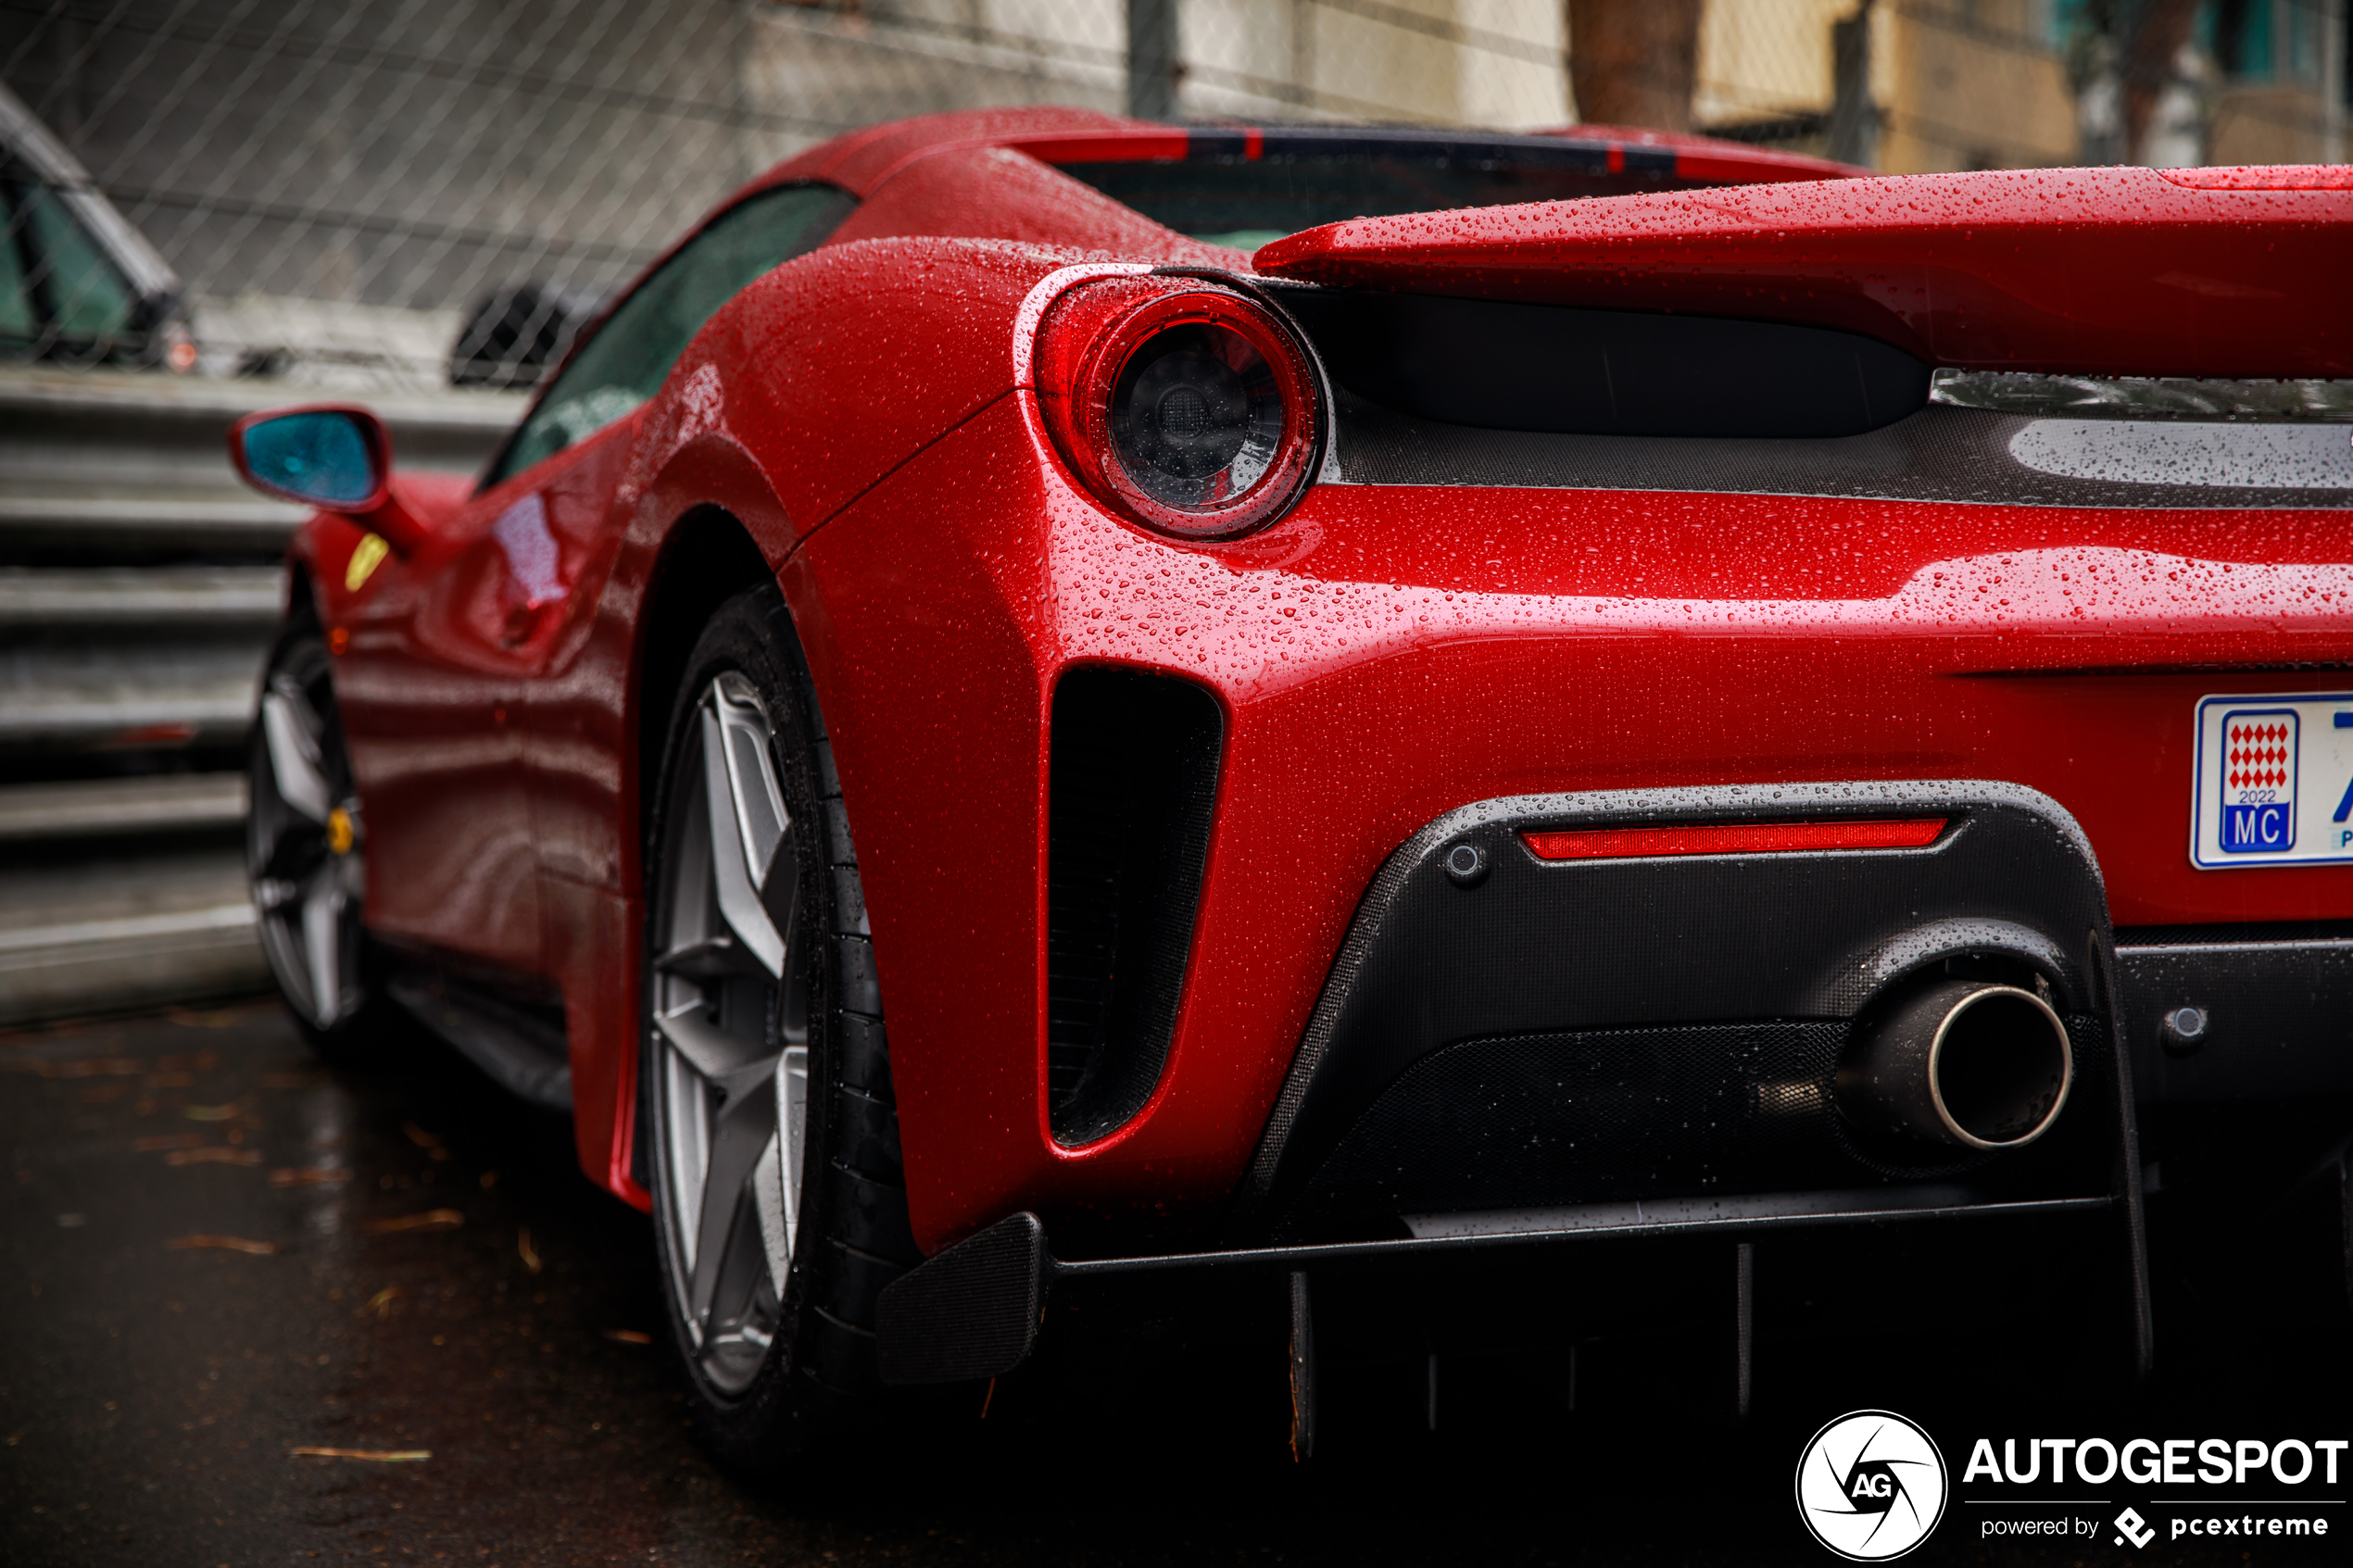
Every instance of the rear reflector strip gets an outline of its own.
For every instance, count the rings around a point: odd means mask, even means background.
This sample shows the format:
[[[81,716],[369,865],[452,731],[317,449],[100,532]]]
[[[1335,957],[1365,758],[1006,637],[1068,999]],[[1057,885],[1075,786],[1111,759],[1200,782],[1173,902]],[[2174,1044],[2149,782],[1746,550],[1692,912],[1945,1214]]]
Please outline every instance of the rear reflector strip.
[[[1748,822],[1568,830],[1522,834],[1523,840],[1540,859],[1550,860],[1667,856],[1741,854],[1921,847],[1934,842],[1947,823],[1944,818],[1804,822]]]

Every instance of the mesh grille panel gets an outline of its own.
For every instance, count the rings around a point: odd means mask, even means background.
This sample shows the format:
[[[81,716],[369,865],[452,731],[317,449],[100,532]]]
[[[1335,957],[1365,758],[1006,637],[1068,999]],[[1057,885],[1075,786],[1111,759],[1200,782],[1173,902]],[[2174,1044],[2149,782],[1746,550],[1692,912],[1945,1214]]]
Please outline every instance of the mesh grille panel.
[[[1831,1082],[1850,1025],[1824,1020],[1601,1030],[1468,1041],[1430,1053],[1400,1075],[1357,1121],[1306,1185],[1281,1228],[1290,1236],[1314,1236],[1403,1213],[1545,1207],[1656,1198],[1841,1188],[1956,1174],[1992,1163],[1986,1156],[1932,1167],[1894,1168],[1855,1148],[1830,1098]],[[2068,1158],[2069,1131],[2085,1124],[2106,1054],[2093,1021],[2071,1018],[2080,1093],[2045,1143],[1999,1161],[2013,1171]]]
[[[1074,1145],[1108,1132],[1139,1110],[1161,1074],[1178,1010],[1214,803],[1223,720],[1214,697],[1189,682],[1121,669],[1078,669],[1059,682],[1053,708],[1050,791],[1048,1070],[1050,1110],[1055,1136]]]

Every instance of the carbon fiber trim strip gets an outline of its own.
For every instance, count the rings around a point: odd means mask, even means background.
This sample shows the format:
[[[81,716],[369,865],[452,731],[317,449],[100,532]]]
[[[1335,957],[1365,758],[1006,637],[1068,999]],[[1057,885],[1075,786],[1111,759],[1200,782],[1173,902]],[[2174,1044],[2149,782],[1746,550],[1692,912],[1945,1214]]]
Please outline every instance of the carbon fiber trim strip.
[[[2117,1198],[2105,1195],[2002,1202],[1972,1200],[1922,1205],[1895,1201],[1880,1192],[1875,1202],[1838,1203],[1843,1194],[1794,1194],[1765,1198],[1742,1211],[1709,1213],[1669,1207],[1663,1211],[1610,1215],[1594,1211],[1599,1206],[1546,1211],[1522,1211],[1524,1217],[1465,1216],[1469,1223],[1449,1225],[1447,1216],[1409,1216],[1404,1223],[1416,1233],[1404,1238],[1252,1248],[1187,1253],[1067,1260],[1048,1255],[1047,1271],[1056,1280],[1195,1268],[1304,1265],[1354,1260],[1389,1260],[1422,1254],[1576,1241],[1715,1233],[1739,1235],[1764,1231],[1902,1222],[2027,1218],[2097,1212],[2116,1208]]]
[[[1262,129],[1193,128],[1189,133],[1187,161],[1379,161],[1496,169],[1555,169],[1597,175],[1621,172],[1671,176],[1678,170],[1675,149],[1611,141],[1389,129],[1371,132],[1358,128],[1272,127]]]
[[[1478,429],[1420,419],[1380,407],[1335,387],[1334,464],[1327,467],[1326,483],[1765,495],[2038,507],[2188,509],[2353,508],[2353,442],[2343,426],[2212,421],[2041,419],[1934,405],[1867,434],[1825,439],[1623,436]]]

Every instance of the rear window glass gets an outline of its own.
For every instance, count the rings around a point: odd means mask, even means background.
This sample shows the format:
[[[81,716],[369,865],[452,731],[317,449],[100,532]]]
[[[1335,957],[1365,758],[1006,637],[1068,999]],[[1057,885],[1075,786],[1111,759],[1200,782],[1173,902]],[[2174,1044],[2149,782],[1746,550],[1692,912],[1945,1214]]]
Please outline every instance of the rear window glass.
[[[705,322],[746,286],[774,269],[820,244],[853,206],[851,198],[830,186],[785,186],[754,195],[711,221],[625,299],[576,352],[528,417],[488,480],[492,483],[579,441],[632,412],[658,392],[673,366]]]
[[[1293,232],[1351,219],[1684,188],[1693,183],[1668,171],[1612,173],[1565,168],[1527,167],[1484,162],[1339,156],[1067,164],[1060,170],[1178,232],[1207,242],[1251,249]]]

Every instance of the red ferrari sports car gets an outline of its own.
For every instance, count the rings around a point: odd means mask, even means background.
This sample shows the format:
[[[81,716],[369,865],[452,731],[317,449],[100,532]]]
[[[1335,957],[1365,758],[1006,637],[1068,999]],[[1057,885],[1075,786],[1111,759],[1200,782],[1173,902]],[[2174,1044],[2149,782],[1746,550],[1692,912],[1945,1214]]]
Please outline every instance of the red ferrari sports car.
[[[528,1098],[569,1110],[588,1174],[652,1215],[675,1339],[713,1441],[746,1461],[810,1445],[911,1385],[996,1377],[1031,1354],[1047,1291],[1121,1273],[1262,1279],[1289,1305],[1296,1439],[1313,1443],[1315,1283],[1505,1254],[1601,1258],[1630,1278],[1662,1248],[1720,1247],[1745,1353],[1755,1238],[1834,1259],[1894,1235],[2063,1236],[2114,1287],[2065,1304],[2131,1361],[2149,1358],[2141,1123],[2181,1107],[2353,1091],[2353,557],[2343,533],[2353,493],[2353,170],[2102,169],[1885,178],[1736,146],[1586,128],[1553,136],[1141,124],[1073,110],[954,114],[862,131],[789,159],[729,199],[585,331],[478,484],[402,473],[365,410],[311,407],[244,420],[231,445],[253,483],[309,503],[252,748],[252,887],[284,996],[323,1049],[351,1049],[400,1009]]]

